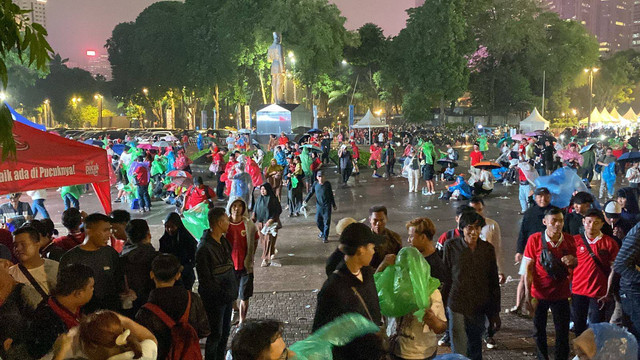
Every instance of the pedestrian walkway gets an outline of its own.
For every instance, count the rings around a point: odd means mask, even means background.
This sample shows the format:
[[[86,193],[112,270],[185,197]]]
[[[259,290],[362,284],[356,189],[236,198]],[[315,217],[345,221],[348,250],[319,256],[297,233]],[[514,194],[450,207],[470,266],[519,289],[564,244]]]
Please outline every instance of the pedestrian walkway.
[[[272,318],[280,320],[285,324],[284,331],[285,342],[290,345],[309,336],[313,322],[313,318],[316,306],[317,290],[306,291],[267,292],[257,293],[252,297],[249,318]],[[495,336],[497,348],[489,350],[485,348],[483,358],[492,360],[535,359],[535,343],[533,337],[533,326],[531,320],[504,313],[504,309],[511,306],[515,303],[515,297],[517,282],[514,280],[502,286],[502,329]],[[553,322],[549,318],[548,335],[550,348],[554,343],[554,337]],[[441,347],[437,350],[439,354],[451,352],[448,347]]]

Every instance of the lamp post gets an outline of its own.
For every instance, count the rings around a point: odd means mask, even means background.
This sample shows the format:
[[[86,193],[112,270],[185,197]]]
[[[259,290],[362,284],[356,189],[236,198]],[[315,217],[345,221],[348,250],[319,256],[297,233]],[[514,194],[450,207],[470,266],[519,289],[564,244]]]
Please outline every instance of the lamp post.
[[[589,131],[591,128],[591,123],[592,105],[592,101],[594,96],[593,93],[593,76],[599,69],[595,67],[592,68],[584,69],[585,73],[589,73],[589,86],[590,90],[589,95],[589,108],[588,125],[587,130]]]
[[[44,107],[43,111],[44,115],[44,123],[45,127],[51,127],[52,124],[50,123],[49,118],[49,99],[45,99],[44,102]]]
[[[96,94],[94,97],[94,99],[98,100],[99,107],[98,108],[98,127],[102,128],[103,126],[103,114],[102,116],[103,108],[103,96],[100,94]]]

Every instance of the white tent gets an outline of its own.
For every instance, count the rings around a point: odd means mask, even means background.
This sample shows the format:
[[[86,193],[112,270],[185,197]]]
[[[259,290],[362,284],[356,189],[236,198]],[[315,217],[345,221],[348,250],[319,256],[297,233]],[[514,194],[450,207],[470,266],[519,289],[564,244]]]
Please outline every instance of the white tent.
[[[532,132],[536,130],[546,130],[549,126],[550,123],[542,117],[535,107],[534,110],[529,117],[524,120],[520,122],[520,129],[522,133],[527,133]]]
[[[624,119],[632,123],[634,123],[637,121],[638,117],[638,116],[634,111],[632,107],[630,107],[628,111],[623,116]]]
[[[384,123],[378,118],[374,117],[370,110],[368,110],[364,117],[359,121],[355,124],[352,126],[355,128],[370,128],[383,127],[387,127],[388,125]]]

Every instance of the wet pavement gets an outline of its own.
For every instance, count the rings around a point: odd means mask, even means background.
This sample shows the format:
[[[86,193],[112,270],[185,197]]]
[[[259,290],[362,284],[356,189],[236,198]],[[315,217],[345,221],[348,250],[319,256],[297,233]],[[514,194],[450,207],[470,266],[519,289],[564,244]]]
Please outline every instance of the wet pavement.
[[[438,200],[438,196],[448,183],[437,182],[435,196],[425,196],[420,193],[408,193],[408,183],[406,179],[398,177],[376,179],[371,177],[371,170],[364,169],[359,177],[351,178],[347,187],[339,186],[339,177],[332,165],[325,174],[333,186],[338,208],[332,215],[332,226],[328,244],[324,244],[318,239],[314,216],[315,211],[314,200],[310,202],[308,219],[303,216],[292,218],[286,217],[287,211],[283,211],[283,227],[279,233],[277,244],[278,253],[275,260],[281,267],[259,267],[262,248],[257,249],[255,275],[255,295],[249,311],[249,317],[269,317],[287,322],[285,334],[289,343],[306,337],[309,333],[315,309],[315,295],[326,278],[324,268],[325,260],[338,244],[338,238],[335,232],[335,224],[344,217],[350,217],[367,222],[368,210],[373,205],[385,205],[388,209],[388,228],[399,233],[406,243],[405,222],[417,217],[429,217],[436,225],[436,236],[455,227],[455,208],[463,202]],[[485,215],[497,221],[501,227],[505,274],[514,280],[503,286],[502,297],[503,308],[514,305],[517,268],[513,260],[521,219],[519,215],[518,186],[505,187],[497,184],[492,194],[485,198]],[[487,351],[486,356],[491,359],[511,359],[528,358],[534,350],[531,321],[503,314],[503,330],[496,335],[498,349]],[[132,213],[132,218],[144,218],[149,222],[154,246],[164,231],[162,221],[174,208],[159,201],[153,203],[152,212],[144,214]],[[66,231],[59,222],[63,207],[58,193],[51,189],[46,205],[62,235]],[[91,191],[80,199],[81,209],[89,213],[102,210],[95,196]],[[469,164],[468,147],[460,148],[460,165],[456,173],[466,172]],[[492,148],[487,157],[497,158],[497,149]],[[114,204],[114,209],[127,209],[127,204]],[[206,184],[214,186],[214,182],[204,177]],[[400,173],[400,164],[396,164],[396,173]]]

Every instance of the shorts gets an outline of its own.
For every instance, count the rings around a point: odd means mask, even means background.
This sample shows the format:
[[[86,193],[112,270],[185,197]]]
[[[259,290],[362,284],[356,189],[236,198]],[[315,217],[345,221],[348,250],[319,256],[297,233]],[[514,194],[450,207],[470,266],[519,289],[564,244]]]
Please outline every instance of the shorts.
[[[527,270],[527,266],[530,260],[523,257],[522,262],[521,260],[520,267],[518,273],[519,275],[523,276],[525,275]]]
[[[249,300],[249,298],[253,296],[254,290],[254,273],[247,274],[246,268],[242,270],[234,270],[235,275],[239,286],[238,295],[238,299],[244,301]]]
[[[434,172],[434,168],[433,164],[425,164],[424,167],[423,174],[424,180],[428,181],[433,180],[435,171]]]

